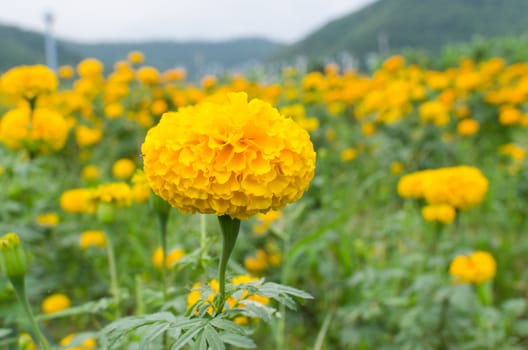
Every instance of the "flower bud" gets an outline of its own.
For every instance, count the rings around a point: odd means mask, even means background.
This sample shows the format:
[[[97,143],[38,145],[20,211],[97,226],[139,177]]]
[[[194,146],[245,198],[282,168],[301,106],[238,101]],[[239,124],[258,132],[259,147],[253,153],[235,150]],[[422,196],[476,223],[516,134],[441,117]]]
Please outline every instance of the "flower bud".
[[[3,266],[8,278],[16,278],[23,277],[27,270],[27,256],[20,242],[20,239],[16,233],[8,233],[0,238],[0,261]]]

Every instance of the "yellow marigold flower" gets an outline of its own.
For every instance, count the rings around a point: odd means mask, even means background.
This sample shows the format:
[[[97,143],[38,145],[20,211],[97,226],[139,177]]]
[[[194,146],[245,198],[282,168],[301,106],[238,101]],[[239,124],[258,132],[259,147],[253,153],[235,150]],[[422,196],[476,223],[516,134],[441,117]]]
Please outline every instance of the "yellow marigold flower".
[[[97,166],[93,165],[87,165],[82,169],[81,173],[82,179],[89,182],[91,181],[98,180],[101,176],[101,172],[99,168]]]
[[[383,63],[383,69],[384,69],[390,72],[394,72],[399,70],[404,67],[405,63],[405,58],[404,60],[403,56],[398,55],[394,55],[386,59]]]
[[[427,101],[422,104],[419,109],[420,119],[421,117],[422,122],[427,123],[431,122],[436,125],[441,127],[447,125],[449,121],[449,116],[447,107],[440,101]]]
[[[135,65],[138,65],[143,63],[144,61],[144,54],[140,51],[133,51],[129,52],[127,57],[129,62]]]
[[[354,160],[357,156],[358,151],[354,148],[347,148],[340,153],[340,157],[342,161],[347,162]]]
[[[0,176],[4,174],[5,172],[5,168],[1,166],[0,167]]]
[[[367,136],[372,136],[375,132],[376,128],[374,124],[372,123],[366,122],[361,125],[361,130],[363,135],[369,137]]]
[[[44,213],[46,214],[41,214],[37,216],[36,221],[39,226],[52,227],[58,225],[59,221],[59,216],[55,213]]]
[[[184,251],[181,249],[173,249],[168,252],[166,262],[166,268],[172,268],[184,255]],[[158,269],[162,269],[163,254],[162,247],[157,247],[152,256],[152,262],[154,266]]]
[[[257,235],[261,235],[263,234],[268,230],[272,223],[282,218],[282,215],[280,211],[277,211],[271,210],[266,213],[261,213],[257,214],[257,218],[259,222],[253,226],[253,230]]]
[[[64,79],[65,80],[73,78],[74,74],[74,70],[72,66],[68,65],[63,65],[59,67],[58,71],[58,75],[60,79]]]
[[[42,309],[43,313],[48,314],[55,313],[66,309],[70,307],[71,303],[70,299],[66,295],[57,293],[58,294],[53,294],[45,298],[42,303]]]
[[[437,169],[430,173],[426,180],[426,184],[424,188],[424,197],[429,204],[448,204],[458,209],[466,209],[481,203],[488,189],[488,181],[478,168],[467,166],[457,166]]]
[[[185,80],[187,75],[186,69],[182,68],[176,68],[165,71],[162,76],[164,81],[168,82],[173,81],[178,81]]]
[[[262,249],[257,249],[254,256],[250,256],[245,258],[244,263],[245,268],[252,274],[259,275],[268,268],[268,264],[267,253]]]
[[[511,125],[515,124],[521,120],[521,111],[518,109],[514,107],[508,106],[501,108],[499,115],[499,120],[500,124],[505,125]]]
[[[131,177],[136,169],[136,165],[135,164],[132,160],[124,158],[118,160],[113,164],[112,169],[112,173],[115,178],[122,179],[127,179]]]
[[[150,86],[155,85],[160,81],[160,76],[159,72],[156,68],[149,66],[145,66],[140,68],[139,68],[136,74],[137,79],[143,84],[146,85]]]
[[[114,204],[118,207],[123,206],[127,206],[131,205],[133,197],[133,193],[130,187],[127,183],[123,182],[116,182],[110,183],[102,184],[91,190],[91,198],[93,202],[97,204],[102,203],[110,203]]]
[[[113,119],[118,118],[122,116],[124,112],[124,108],[122,104],[120,103],[112,103],[105,106],[104,111],[105,114],[108,118]]]
[[[145,173],[154,192],[184,213],[196,212],[230,216],[234,218],[244,219],[261,212],[279,209],[301,197],[314,175],[315,155],[308,133],[292,120],[284,117],[273,107],[257,98],[248,102],[246,93],[228,93],[222,102],[215,103],[207,102],[191,107],[185,107],[174,113],[165,113],[158,125],[150,129],[142,146]]]
[[[160,115],[167,111],[168,107],[167,103],[162,99],[158,99],[154,101],[151,106],[151,110],[152,114],[156,115]]]
[[[76,334],[75,333],[71,333],[66,336],[60,340],[59,344],[63,347],[65,347],[64,350],[95,350],[97,344],[95,339],[90,337],[83,340],[79,345],[71,347],[72,343],[72,342],[76,336]]]
[[[75,133],[76,141],[79,147],[86,147],[91,146],[97,144],[101,139],[104,133],[100,129],[92,128],[82,125],[80,125],[75,128]]]
[[[460,121],[457,126],[457,132],[462,136],[469,136],[473,135],[478,132],[480,126],[478,122],[479,121],[477,121],[473,119],[467,118]]]
[[[20,97],[28,100],[32,100],[40,95],[52,93],[56,91],[58,86],[58,80],[54,72],[44,65],[36,65],[32,66],[18,66],[10,69],[1,76],[0,85],[1,89],[7,94],[16,97]]]
[[[135,202],[144,202],[149,199],[151,190],[146,177],[145,173],[141,170],[136,170],[131,180],[132,184],[132,189]]]
[[[104,65],[98,59],[92,58],[86,58],[80,62],[77,66],[77,71],[79,75],[84,78],[91,78],[98,77],[102,75],[104,69]]]
[[[0,141],[10,148],[17,149],[26,148],[35,151],[46,152],[57,151],[63,148],[67,139],[70,127],[66,119],[59,113],[46,108],[38,108],[31,112],[29,108],[23,107],[8,111],[0,121]]]
[[[526,150],[523,148],[515,144],[511,143],[510,144],[506,144],[501,146],[499,149],[499,153],[506,155],[510,157],[514,160],[518,162],[522,161],[525,158],[526,154]]]
[[[37,347],[30,334],[23,332],[19,335],[18,341],[18,345],[20,349],[21,350],[38,350]]]
[[[451,206],[447,204],[436,204],[432,205],[428,205],[422,208],[422,215],[425,220],[429,222],[438,222],[446,224],[449,224],[453,222],[456,216],[456,210]]]
[[[212,88],[216,85],[217,81],[216,77],[212,75],[206,75],[208,76],[204,76],[201,81],[202,87],[207,90]]]
[[[464,255],[455,257],[452,261],[449,268],[450,274],[454,277],[456,282],[463,283],[481,284],[493,278],[496,273],[496,263],[493,257],[490,253],[482,251],[477,251],[467,256]]]
[[[74,213],[95,213],[95,204],[93,200],[93,196],[91,190],[83,188],[77,188],[75,189],[67,190],[61,195],[60,200],[60,204],[62,209],[67,212]]]
[[[89,230],[82,232],[80,236],[79,245],[81,249],[86,249],[92,246],[103,248],[107,245],[107,240],[104,232],[99,230]]]

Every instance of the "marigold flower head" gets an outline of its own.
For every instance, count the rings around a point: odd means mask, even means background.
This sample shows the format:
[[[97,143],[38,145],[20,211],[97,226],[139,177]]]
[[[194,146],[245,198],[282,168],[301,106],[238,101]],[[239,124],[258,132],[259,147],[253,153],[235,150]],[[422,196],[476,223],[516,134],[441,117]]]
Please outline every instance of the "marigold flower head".
[[[488,181],[478,168],[467,166],[458,166],[456,167],[440,168],[431,173],[426,180],[426,184],[424,190],[424,197],[429,204],[448,204],[459,209],[466,209],[481,203],[488,189]]]
[[[136,169],[136,165],[135,164],[132,160],[125,158],[123,158],[118,160],[113,164],[112,169],[112,173],[115,178],[120,179],[127,179],[131,177]]]
[[[52,227],[58,225],[59,221],[59,216],[55,213],[46,213],[44,214],[37,215],[36,222],[39,226],[49,227]]]
[[[118,118],[122,116],[124,112],[124,108],[122,104],[115,102],[117,103],[112,103],[105,106],[104,111],[105,114],[108,118],[113,119]]]
[[[401,197],[406,198],[424,198],[430,204],[447,204],[457,209],[467,209],[478,204],[483,200],[488,188],[488,181],[478,168],[467,166],[457,166],[419,171],[403,176],[398,183],[398,192]]]
[[[60,79],[71,79],[74,75],[75,72],[74,71],[73,67],[69,65],[63,65],[59,67],[58,71],[58,75]]]
[[[79,147],[86,147],[91,146],[97,144],[101,139],[104,133],[100,129],[96,128],[90,128],[84,125],[80,125],[75,128],[75,133],[76,141]]]
[[[478,131],[480,127],[479,122],[473,119],[467,118],[460,121],[457,126],[457,132],[462,136],[469,136],[473,135],[478,132]]]
[[[98,185],[98,186],[90,191],[92,200],[96,205],[102,203],[110,203],[115,205],[118,207],[123,206],[127,206],[131,205],[133,199],[133,195],[132,191],[130,187],[127,183],[123,182],[115,182],[111,183],[107,183]]]
[[[106,237],[104,232],[99,230],[88,230],[83,232],[82,232],[80,236],[79,245],[81,249],[87,249],[93,246],[102,248],[106,246],[107,242]]]
[[[55,111],[45,108],[38,108],[33,111],[26,107],[21,107],[7,112],[0,121],[0,141],[10,148],[15,149],[20,149],[25,148],[34,151],[38,151],[46,153],[62,149],[66,142],[70,127],[69,123],[62,115]]]
[[[357,156],[357,150],[354,148],[347,148],[340,153],[340,157],[342,161],[347,162],[354,160]]]
[[[146,176],[142,170],[137,170],[131,180],[132,184],[132,189],[134,200],[139,203],[144,202],[148,200],[150,196],[151,190],[149,185]]]
[[[422,208],[422,215],[425,220],[429,222],[439,222],[445,224],[449,224],[453,222],[456,216],[456,210],[451,205],[445,204],[437,204],[433,205],[428,205]]]
[[[91,190],[84,188],[77,188],[68,190],[63,193],[60,198],[60,203],[61,207],[65,212],[76,213],[94,213],[96,208],[93,200],[93,196]]]
[[[165,113],[158,125],[150,129],[142,146],[145,173],[154,192],[184,213],[196,212],[230,216],[234,218],[244,219],[260,212],[279,209],[301,197],[314,175],[315,155],[308,133],[293,121],[282,116],[277,110],[261,100],[255,99],[248,102],[246,93],[227,93],[221,102],[207,102],[191,107],[185,107],[174,113]]]
[[[17,97],[23,98],[31,101],[39,95],[52,93],[56,91],[58,86],[58,80],[54,72],[44,65],[35,65],[33,66],[19,66],[12,68],[4,73],[1,77],[0,84],[1,89],[7,94]]]
[[[144,54],[140,51],[132,51],[130,52],[129,52],[127,57],[129,62],[136,65],[143,63],[144,59]]]
[[[77,66],[77,71],[79,75],[84,78],[92,78],[99,77],[103,74],[104,66],[98,59],[92,58],[86,58],[80,62]]]
[[[166,260],[166,268],[172,268],[184,255],[184,251],[181,249],[173,249],[168,252]],[[163,255],[163,251],[161,247],[157,247],[152,256],[152,262],[155,267],[160,270],[162,269]]]
[[[467,255],[461,255],[454,258],[449,267],[450,274],[454,277],[456,282],[463,283],[481,284],[493,278],[496,273],[496,263],[493,257],[490,253],[482,251],[477,251]]]
[[[71,303],[70,299],[64,294],[57,293],[49,296],[44,299],[42,303],[42,309],[43,313],[48,314],[55,313],[66,309],[70,307]]]
[[[101,172],[99,168],[97,166],[93,165],[87,165],[82,169],[81,173],[82,179],[89,182],[91,181],[98,180],[101,176]]]
[[[155,85],[160,81],[160,76],[159,72],[156,68],[148,66],[144,66],[140,68],[139,68],[136,74],[137,79],[143,84],[146,85],[150,86]]]

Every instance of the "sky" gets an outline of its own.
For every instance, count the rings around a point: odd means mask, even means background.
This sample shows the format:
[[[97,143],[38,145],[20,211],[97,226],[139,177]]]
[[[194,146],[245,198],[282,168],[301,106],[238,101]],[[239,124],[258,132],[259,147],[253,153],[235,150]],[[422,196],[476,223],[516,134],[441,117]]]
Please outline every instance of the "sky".
[[[196,40],[211,40],[215,41],[252,36],[258,36],[286,43],[292,43],[302,38],[333,19],[340,17],[371,3],[376,0],[171,0],[8,0],[4,0],[0,12],[0,23],[40,31],[44,30],[44,14],[50,12],[54,17],[53,32],[60,38],[84,42],[117,41],[136,41],[158,39],[167,39],[179,41]]]

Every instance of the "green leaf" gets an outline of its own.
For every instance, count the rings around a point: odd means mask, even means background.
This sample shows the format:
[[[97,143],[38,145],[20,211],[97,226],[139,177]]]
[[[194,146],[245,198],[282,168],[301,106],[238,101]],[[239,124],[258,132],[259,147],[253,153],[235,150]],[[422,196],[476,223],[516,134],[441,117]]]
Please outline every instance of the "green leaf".
[[[223,342],[234,346],[238,348],[249,349],[256,348],[256,344],[253,341],[253,340],[245,336],[231,333],[227,333],[223,332],[225,333],[220,333],[220,337]]]
[[[203,324],[201,321],[200,323],[195,325],[191,328],[187,330],[184,334],[179,337],[173,345],[172,344],[171,350],[176,350],[180,349],[187,344],[193,340],[193,338],[203,331]]]
[[[211,319],[210,324],[213,326],[219,329],[238,334],[243,334],[244,332],[244,328],[232,321],[220,318],[216,318],[212,320]]]
[[[211,350],[225,350],[225,347],[223,342],[219,335],[214,328],[209,325],[208,324],[205,328],[203,333]]]
[[[0,338],[6,337],[7,336],[12,333],[12,330],[11,329],[3,328],[1,329],[0,330]]]

